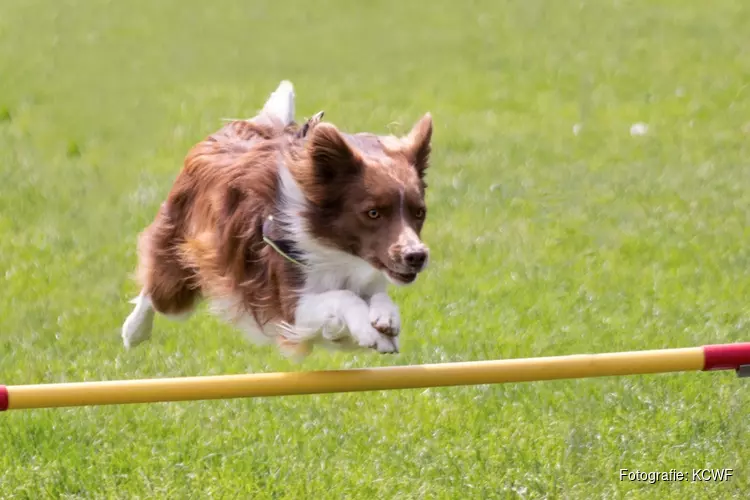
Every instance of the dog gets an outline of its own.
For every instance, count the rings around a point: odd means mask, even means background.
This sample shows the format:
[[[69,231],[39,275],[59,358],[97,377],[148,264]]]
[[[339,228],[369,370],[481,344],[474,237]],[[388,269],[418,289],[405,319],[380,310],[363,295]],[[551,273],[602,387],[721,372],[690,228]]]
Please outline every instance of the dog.
[[[121,329],[124,346],[129,349],[150,338],[155,312],[173,319],[187,319],[202,300],[208,301],[213,312],[244,332],[257,344],[276,343],[283,354],[299,358],[309,355],[315,345],[342,350],[374,350],[381,353],[398,353],[401,322],[399,310],[387,293],[388,283],[403,287],[414,282],[429,262],[429,249],[420,236],[426,217],[425,194],[433,127],[431,113],[424,114],[405,136],[341,132],[335,125],[322,121],[322,111],[299,127],[295,121],[295,94],[293,85],[285,79],[270,96],[259,113],[249,120],[233,120],[194,146],[186,156],[183,167],[152,223],[138,236],[136,277],[141,289]]]

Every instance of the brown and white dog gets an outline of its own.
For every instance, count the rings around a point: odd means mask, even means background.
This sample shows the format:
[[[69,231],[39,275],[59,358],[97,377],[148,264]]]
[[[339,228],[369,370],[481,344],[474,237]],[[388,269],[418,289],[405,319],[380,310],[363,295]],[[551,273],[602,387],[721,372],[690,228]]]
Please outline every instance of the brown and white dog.
[[[150,338],[155,311],[172,318],[188,317],[202,298],[209,301],[217,313],[260,343],[277,342],[284,353],[304,357],[316,344],[339,349],[371,348],[383,353],[399,352],[400,312],[387,293],[387,282],[402,286],[413,282],[428,262],[428,248],[419,237],[426,216],[424,176],[428,166],[433,121],[428,113],[404,137],[341,133],[334,125],[320,121],[320,113],[300,127],[294,123],[294,89],[286,80],[271,95],[260,113],[252,119],[233,121],[189,150],[184,166],[152,224],[139,236],[137,277],[142,290],[122,328],[122,338],[127,349]]]

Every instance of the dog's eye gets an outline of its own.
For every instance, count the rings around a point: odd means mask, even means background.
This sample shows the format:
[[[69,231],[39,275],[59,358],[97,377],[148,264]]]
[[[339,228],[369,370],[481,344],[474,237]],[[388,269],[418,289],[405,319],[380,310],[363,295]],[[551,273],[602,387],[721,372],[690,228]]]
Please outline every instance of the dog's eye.
[[[377,219],[380,217],[380,213],[379,211],[375,209],[372,209],[368,211],[367,214],[370,219]]]
[[[422,208],[418,208],[415,213],[415,217],[418,219],[423,219],[425,216],[425,210]]]

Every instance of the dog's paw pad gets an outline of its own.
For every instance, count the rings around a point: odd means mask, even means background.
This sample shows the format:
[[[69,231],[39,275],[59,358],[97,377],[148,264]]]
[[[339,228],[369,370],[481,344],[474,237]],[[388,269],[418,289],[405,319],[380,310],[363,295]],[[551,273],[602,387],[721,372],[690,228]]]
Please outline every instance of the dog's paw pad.
[[[383,321],[382,319],[378,321],[373,321],[372,325],[376,330],[382,334],[387,336],[392,337],[398,336],[400,332],[398,328],[389,321]]]
[[[395,337],[399,335],[401,327],[399,315],[397,310],[386,308],[372,308],[370,311],[370,320],[372,327],[382,334],[391,337]]]
[[[367,348],[375,350],[381,353],[391,353],[398,352],[398,341],[396,336],[383,334],[378,328],[374,326],[377,322],[371,314],[370,318],[364,318],[351,328],[351,334],[357,345],[363,348]],[[394,326],[393,323],[387,322],[382,325],[384,329],[388,327]],[[394,331],[392,328],[387,331]]]

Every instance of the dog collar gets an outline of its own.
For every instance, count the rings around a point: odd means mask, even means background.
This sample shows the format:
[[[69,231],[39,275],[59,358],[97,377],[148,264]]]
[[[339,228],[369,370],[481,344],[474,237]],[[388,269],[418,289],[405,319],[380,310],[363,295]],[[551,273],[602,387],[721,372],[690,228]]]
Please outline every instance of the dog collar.
[[[264,222],[262,228],[263,241],[272,248],[280,255],[289,261],[301,267],[305,267],[302,253],[297,250],[294,241],[287,239],[274,239],[271,235],[273,231],[274,220],[272,215],[269,215]],[[324,115],[324,111],[320,111],[306,121],[296,134],[297,139],[305,138],[311,128],[318,124]]]
[[[293,241],[288,239],[275,239],[271,237],[273,230],[274,221],[273,216],[268,216],[268,218],[264,221],[262,231],[263,237],[263,241],[272,248],[280,255],[289,261],[301,267],[305,267],[305,265],[302,261],[302,254],[297,250]]]

